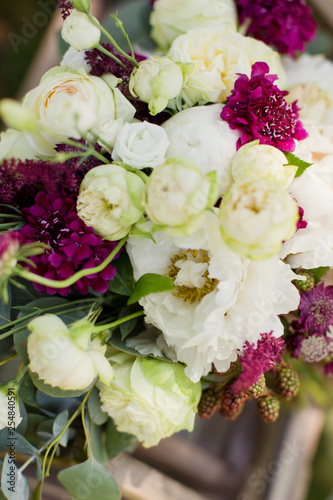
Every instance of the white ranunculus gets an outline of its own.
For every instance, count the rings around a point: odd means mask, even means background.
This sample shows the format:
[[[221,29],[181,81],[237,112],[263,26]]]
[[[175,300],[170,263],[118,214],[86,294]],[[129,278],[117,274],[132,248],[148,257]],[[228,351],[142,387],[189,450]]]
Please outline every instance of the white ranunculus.
[[[75,72],[69,68],[61,67],[56,67],[45,74],[41,81],[40,85],[28,93],[23,102],[23,107],[33,111],[38,119],[40,131],[35,133],[26,133],[27,140],[39,153],[49,156],[55,155],[54,145],[62,142],[63,138],[81,138],[82,134],[92,129],[97,135],[107,124],[111,124],[118,119],[129,121],[134,117],[135,109],[116,87],[119,80],[112,75],[106,81],[102,78],[89,75],[82,69]]]
[[[86,175],[81,184],[77,204],[77,210],[78,214],[84,221],[88,225],[93,227],[96,234],[100,235],[105,239],[113,241],[121,239],[129,233],[133,225],[142,217],[144,209],[145,184],[141,178],[137,175],[116,164],[110,164],[96,167],[90,170]]]
[[[182,96],[186,103],[190,107],[197,103],[202,104],[209,102],[224,102],[231,91],[239,73],[248,75],[250,78],[252,65],[259,60],[269,64],[270,74],[277,74],[280,80],[277,85],[283,84],[284,73],[279,54],[274,51],[262,42],[230,31],[226,26],[220,28],[213,27],[194,29],[175,39],[168,53],[173,60],[183,63],[193,63],[194,67],[189,75],[182,89]]]
[[[145,273],[154,273],[173,276],[177,292],[167,292],[151,294],[141,299],[146,315],[146,321],[153,324],[162,331],[167,344],[175,350],[178,360],[187,364],[185,372],[195,383],[210,371],[213,363],[219,371],[226,371],[237,358],[237,354],[246,341],[255,343],[263,332],[274,331],[274,335],[279,336],[283,335],[283,327],[278,315],[297,309],[299,302],[299,293],[291,281],[296,278],[289,266],[285,264],[276,256],[261,262],[250,261],[233,252],[223,241],[219,232],[219,220],[217,216],[207,212],[205,221],[200,230],[190,236],[182,237],[171,237],[161,232],[154,234],[155,242],[147,239],[131,238],[127,246],[136,281]]]
[[[83,68],[88,74],[92,68],[85,59],[85,50],[79,51],[71,47],[70,47],[65,53],[61,61],[60,66],[67,66],[72,70],[77,71]]]
[[[289,188],[291,195],[296,199],[298,204],[304,211],[304,220],[308,223],[307,227],[298,229],[294,236],[283,244],[280,254],[280,258],[286,258],[293,268],[301,266],[306,269],[310,269],[322,266],[333,266],[333,154],[325,157],[319,162],[309,167],[302,175],[294,180]]]
[[[33,149],[28,142],[23,132],[18,131],[13,129],[9,129],[0,134],[0,160],[13,158],[22,160],[31,159],[35,158],[37,154],[36,150]]]
[[[15,432],[15,430],[18,426],[22,420],[20,413],[20,411],[17,392],[18,388],[15,384],[8,383],[7,385],[0,387],[0,430],[1,430],[7,427],[11,429]]]
[[[201,217],[206,209],[211,207],[216,203],[218,196],[218,189],[216,177],[213,173],[205,176],[201,174],[199,166],[192,160],[182,157],[170,158],[163,164],[156,168],[150,176],[147,185],[145,209],[150,219],[156,224],[160,226],[166,226],[177,229],[180,234],[185,234],[193,232],[201,223]]]
[[[164,110],[167,106],[169,101],[177,96],[180,92],[184,83],[184,75],[182,67],[185,65],[178,64],[168,57],[162,57],[154,56],[140,62],[138,68],[134,69],[131,75],[129,85],[129,89],[132,95],[147,103],[151,114],[154,115]]]
[[[86,13],[78,11],[74,9],[64,21],[61,33],[63,39],[72,47],[77,50],[81,50],[94,48],[99,44],[101,35],[100,29],[91,22]]]
[[[163,128],[157,125],[145,121],[141,123],[126,123],[120,130],[117,136],[112,153],[112,157],[114,161],[121,161],[133,167],[141,169],[144,168],[154,168],[163,163],[165,159],[166,151],[169,145],[167,134]]]
[[[119,431],[135,435],[145,448],[157,445],[160,440],[184,429],[189,431],[193,430],[195,414],[201,393],[201,383],[195,384],[184,374],[184,368],[181,364],[168,362],[147,357],[135,357],[122,353],[109,357],[116,377],[109,387],[101,387],[100,395],[103,411],[108,413],[114,420]]]
[[[297,171],[297,166],[288,165],[288,160],[283,152],[272,146],[263,144],[259,144],[259,140],[255,140],[242,146],[236,153],[233,159],[231,169],[233,177],[236,182],[241,181],[263,178],[274,181],[279,184],[282,188],[286,188],[292,181]]]
[[[243,255],[255,260],[266,259],[278,253],[284,241],[290,238],[296,230],[299,216],[298,207],[295,201],[288,192],[274,182],[263,179],[235,183],[222,201],[220,208],[220,226],[223,239],[231,248]]]
[[[181,0],[155,0],[150,18],[150,23],[152,27],[151,36],[162,50],[168,50],[173,40],[180,35],[185,33],[194,28],[199,28],[215,26],[221,28],[225,25],[229,25],[231,30],[236,31],[237,19],[237,15],[235,5],[232,0]]]
[[[113,377],[113,372],[111,367],[104,355],[106,347],[102,347],[98,341],[91,341],[91,324],[84,319],[76,322],[69,327],[58,317],[52,314],[45,314],[34,319],[28,324],[28,328],[31,332],[27,342],[27,350],[30,363],[28,368],[46,383],[54,387],[58,387],[63,390],[82,390],[90,386],[98,375],[103,384],[109,385]]]
[[[236,143],[241,134],[237,131],[231,130],[228,123],[220,118],[223,105],[219,104],[214,105],[200,106],[187,109],[178,113],[161,125],[166,130],[170,144],[166,154],[167,158],[185,156],[198,164],[203,175],[213,171],[217,173],[220,194],[224,194],[231,186],[233,180],[231,173],[231,163],[236,151]]]

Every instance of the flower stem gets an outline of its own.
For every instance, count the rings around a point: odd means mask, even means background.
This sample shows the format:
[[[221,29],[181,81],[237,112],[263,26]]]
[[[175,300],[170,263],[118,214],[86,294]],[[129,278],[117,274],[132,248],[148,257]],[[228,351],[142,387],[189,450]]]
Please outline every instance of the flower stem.
[[[0,367],[7,363],[8,362],[16,358],[17,356],[18,358],[18,354],[16,353],[11,356],[0,362]]]
[[[97,152],[94,148],[89,146],[89,147],[78,142],[70,140],[71,139],[62,139],[62,142],[67,145],[75,147],[84,151],[95,157],[104,163],[109,163],[109,162],[104,156]]]
[[[106,49],[100,44],[97,45],[98,50],[99,50],[106,55],[111,58],[118,64],[123,68],[126,69],[126,65],[118,58],[116,56]]]
[[[124,323],[133,319],[144,315],[144,311],[139,311],[137,312],[120,319],[110,323],[101,325],[97,325],[93,327],[92,332],[93,333],[99,333],[108,329],[111,329],[116,327],[123,323]]]
[[[82,269],[70,277],[64,280],[58,281],[46,278],[25,270],[18,271],[18,275],[26,280],[41,284],[45,286],[59,289],[68,287],[72,285],[82,278],[89,275],[101,272],[113,259],[118,252],[126,242],[128,237],[126,236],[121,240],[114,249],[104,261],[98,266],[91,268]]]

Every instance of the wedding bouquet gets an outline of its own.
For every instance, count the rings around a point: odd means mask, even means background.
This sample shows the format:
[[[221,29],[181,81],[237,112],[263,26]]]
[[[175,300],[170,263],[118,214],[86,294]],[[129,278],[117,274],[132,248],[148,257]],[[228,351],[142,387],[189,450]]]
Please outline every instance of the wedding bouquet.
[[[6,452],[2,464],[2,495],[8,499],[29,499],[29,485],[22,472],[34,461],[39,482],[32,498],[42,498],[42,487],[55,457],[64,457],[78,463],[60,471],[58,478],[75,499],[120,499],[119,488],[103,463],[138,441],[148,448],[181,429],[192,431],[196,414],[205,419],[218,412],[226,419],[236,419],[247,400],[256,398],[259,415],[266,422],[276,421],[281,400],[293,400],[302,386],[298,372],[309,370],[317,376],[333,374],[333,290],[330,269],[333,265],[333,64],[321,56],[300,55],[316,32],[311,12],[303,0],[269,2],[261,0],[157,0],[150,3],[151,36],[157,47],[149,52],[134,44],[118,15],[112,15],[114,28],[109,32],[92,16],[89,0],[59,1],[64,22],[61,36],[70,46],[59,66],[51,69],[21,103],[7,99],[0,102],[0,114],[9,128],[1,134],[0,153],[1,234],[0,239],[0,347],[1,351],[0,432],[1,450]],[[18,468],[16,452],[28,458]]]

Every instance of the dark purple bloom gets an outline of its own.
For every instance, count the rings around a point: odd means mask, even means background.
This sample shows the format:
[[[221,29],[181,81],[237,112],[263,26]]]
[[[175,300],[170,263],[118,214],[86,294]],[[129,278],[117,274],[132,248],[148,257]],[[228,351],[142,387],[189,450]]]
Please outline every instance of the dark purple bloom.
[[[300,312],[300,316],[299,321],[309,333],[325,334],[328,327],[333,324],[333,286],[325,286],[322,282],[320,284],[308,292],[303,292],[301,296],[299,308]]]
[[[63,193],[47,194],[41,190],[36,197],[35,204],[22,210],[23,215],[27,223],[20,231],[25,243],[38,241],[49,245],[42,255],[38,255],[31,258],[36,267],[31,267],[31,271],[44,277],[56,280],[63,280],[68,278],[79,270],[94,267],[102,263],[116,246],[116,242],[103,241],[101,237],[94,234],[93,229],[85,224],[76,212],[76,195],[67,196]],[[105,293],[108,288],[108,281],[114,278],[116,270],[112,264],[108,264],[104,270],[99,273],[86,276],[76,282],[75,287],[80,294],[88,294],[89,287],[98,292]],[[35,288],[41,292],[51,294],[58,293],[64,297],[71,292],[71,287],[60,289],[55,289],[38,284],[34,284]]]
[[[297,52],[303,52],[305,49],[305,44],[313,39],[316,33],[316,24],[312,17],[312,10],[306,5],[305,0],[236,0],[240,21],[240,23],[249,22],[246,34],[251,35],[255,38],[275,47],[281,53],[295,57]]]
[[[297,230],[302,228],[306,228],[308,224],[307,221],[305,221],[303,217],[304,217],[304,211],[300,206],[298,207],[299,213],[299,219],[297,223]]]
[[[260,144],[268,144],[284,151],[295,151],[295,140],[304,140],[308,135],[299,119],[297,103],[288,104],[284,98],[289,92],[280,90],[274,83],[278,76],[268,74],[269,66],[263,62],[258,62],[253,65],[250,80],[245,74],[241,74],[235,83],[234,88],[227,99],[227,103],[222,110],[221,118],[229,123],[229,127],[234,130],[239,130],[243,133],[237,142],[237,149],[248,142],[259,139]]]
[[[59,0],[57,8],[61,9],[61,14],[64,21],[70,14],[73,8],[72,2],[64,0]]]
[[[324,374],[327,375],[333,375],[333,361],[329,361],[331,362],[326,363],[324,367]]]
[[[281,338],[276,338],[273,336],[273,332],[262,334],[256,345],[255,344],[251,344],[247,341],[245,344],[243,353],[239,358],[242,370],[237,380],[233,383],[232,388],[235,393],[248,390],[251,387],[258,381],[261,374],[264,373],[272,368],[278,363],[282,361],[282,356],[285,351],[285,341]]]

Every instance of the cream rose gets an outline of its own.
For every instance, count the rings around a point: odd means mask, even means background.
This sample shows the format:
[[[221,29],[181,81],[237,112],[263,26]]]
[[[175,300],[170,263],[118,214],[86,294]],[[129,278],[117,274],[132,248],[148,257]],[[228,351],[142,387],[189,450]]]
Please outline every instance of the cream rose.
[[[217,26],[220,28],[227,24],[232,30],[236,31],[237,19],[235,4],[232,0],[196,0],[192,1],[184,0],[156,0],[153,5],[153,9],[150,18],[150,23],[152,27],[151,36],[162,50],[168,50],[173,40],[180,35],[185,33],[194,28]]]
[[[86,13],[78,11],[74,9],[64,21],[61,33],[63,39],[72,47],[77,50],[91,49],[99,44],[101,35],[100,29],[91,22]]]
[[[195,414],[201,393],[201,383],[194,384],[184,373],[184,367],[178,363],[167,362],[147,357],[135,357],[122,353],[113,355],[109,358],[116,377],[109,387],[101,387],[100,395],[103,411],[108,413],[114,420],[119,431],[135,435],[145,448],[157,445],[159,441],[183,429],[193,431]]]
[[[87,225],[92,226],[97,234],[108,240],[114,241],[122,238],[128,234],[135,223],[142,217],[144,208],[145,184],[141,178],[137,175],[116,164],[102,165],[90,170],[82,181],[77,202],[77,212]]]
[[[284,241],[289,239],[296,230],[298,217],[298,207],[294,199],[276,183],[262,179],[235,183],[222,201],[220,208],[220,226],[223,239],[233,250],[249,258],[256,260],[266,259],[278,253]]]
[[[106,347],[102,347],[98,341],[91,341],[91,324],[85,320],[81,320],[68,327],[60,318],[52,314],[47,314],[34,319],[28,324],[28,328],[31,332],[27,342],[27,350],[30,363],[28,368],[49,385],[65,390],[83,390],[90,386],[98,375],[103,384],[109,385],[113,377],[113,372],[111,367],[104,355]]]
[[[79,139],[84,134],[91,130],[98,134],[107,125],[111,125],[117,118],[128,122],[134,117],[135,109],[116,87],[118,79],[111,75],[107,83],[101,78],[88,75],[83,69],[76,72],[62,67],[56,67],[45,74],[39,86],[28,93],[23,102],[23,107],[31,110],[37,116],[40,131],[35,133],[26,133],[27,141],[40,153],[51,157],[54,153],[54,145],[61,142],[63,138],[74,138]]]
[[[188,107],[198,103],[203,104],[210,102],[223,102],[231,91],[239,73],[251,75],[251,66],[258,61],[266,62],[270,68],[270,73],[277,74],[279,78],[283,78],[284,73],[279,54],[275,52],[264,43],[231,31],[229,27],[222,27],[218,28],[214,27],[194,29],[174,40],[168,54],[174,61],[185,63],[193,63],[194,67],[182,89],[182,96]]]
[[[114,161],[121,161],[133,167],[141,169],[144,168],[154,168],[163,163],[165,159],[166,151],[169,145],[167,134],[163,128],[157,125],[146,122],[141,123],[126,123],[120,130],[117,136],[112,153],[112,157]]]

